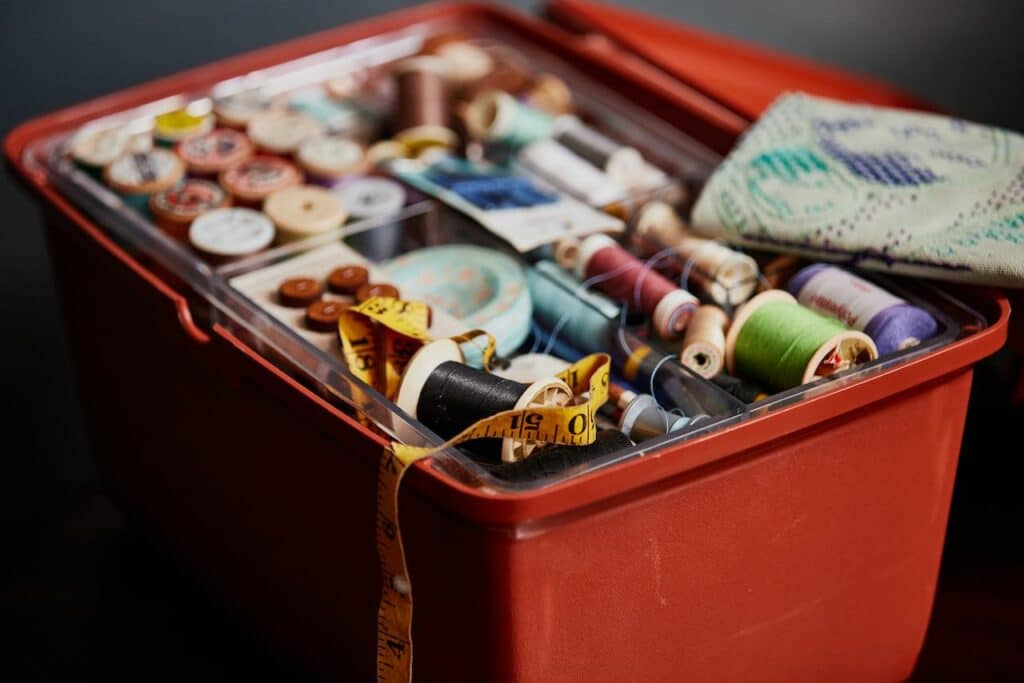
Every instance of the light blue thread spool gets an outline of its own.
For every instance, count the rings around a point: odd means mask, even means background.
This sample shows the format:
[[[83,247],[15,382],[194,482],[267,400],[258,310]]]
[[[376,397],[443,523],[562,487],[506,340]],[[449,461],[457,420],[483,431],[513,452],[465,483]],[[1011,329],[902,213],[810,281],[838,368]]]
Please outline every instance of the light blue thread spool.
[[[547,113],[519,101],[507,93],[499,90],[489,90],[481,93],[471,101],[466,111],[466,124],[471,137],[482,141],[506,145],[512,147],[520,147],[540,139],[550,137],[554,129],[554,119]]]
[[[593,294],[582,291],[578,283],[557,282],[550,276],[555,273],[550,267],[539,264],[527,271],[527,280],[533,303],[534,317],[539,324],[557,338],[563,338],[567,343],[585,353],[606,352],[611,346],[610,337],[617,327],[615,319],[608,317],[585,301]]]

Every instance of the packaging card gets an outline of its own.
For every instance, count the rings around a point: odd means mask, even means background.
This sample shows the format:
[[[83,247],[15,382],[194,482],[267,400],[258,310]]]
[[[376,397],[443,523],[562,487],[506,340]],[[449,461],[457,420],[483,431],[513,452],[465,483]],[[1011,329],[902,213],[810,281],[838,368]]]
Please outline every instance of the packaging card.
[[[428,164],[418,160],[398,159],[388,162],[388,171],[405,182],[435,197],[472,218],[523,253],[568,236],[580,237],[598,232],[621,232],[624,228],[622,221],[570,197],[540,186],[528,176],[510,173],[497,167],[474,163],[460,158],[446,156],[434,159]]]

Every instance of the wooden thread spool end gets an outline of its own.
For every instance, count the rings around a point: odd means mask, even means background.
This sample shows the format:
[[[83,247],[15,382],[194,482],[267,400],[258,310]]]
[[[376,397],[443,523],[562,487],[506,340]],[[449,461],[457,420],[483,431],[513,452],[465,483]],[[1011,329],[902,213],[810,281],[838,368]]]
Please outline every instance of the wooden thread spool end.
[[[728,315],[716,306],[705,305],[697,308],[686,332],[680,357],[682,364],[705,378],[711,378],[721,372],[725,359],[725,329],[728,323]]]

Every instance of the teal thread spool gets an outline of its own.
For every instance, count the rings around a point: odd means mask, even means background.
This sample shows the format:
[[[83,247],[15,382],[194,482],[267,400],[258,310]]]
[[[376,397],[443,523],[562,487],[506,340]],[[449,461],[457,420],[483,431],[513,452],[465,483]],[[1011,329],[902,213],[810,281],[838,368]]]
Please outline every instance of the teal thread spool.
[[[770,290],[755,297],[737,311],[726,340],[726,362],[730,373],[778,390],[785,390],[877,358],[878,352],[873,341],[864,333],[849,329],[840,321],[823,316],[801,305],[789,293],[779,290]]]
[[[487,90],[476,96],[469,104],[466,111],[466,123],[468,131],[473,138],[484,142],[495,143],[515,147],[521,147],[537,140],[549,137],[553,134],[554,120],[549,114],[519,101],[507,93],[499,90]]]

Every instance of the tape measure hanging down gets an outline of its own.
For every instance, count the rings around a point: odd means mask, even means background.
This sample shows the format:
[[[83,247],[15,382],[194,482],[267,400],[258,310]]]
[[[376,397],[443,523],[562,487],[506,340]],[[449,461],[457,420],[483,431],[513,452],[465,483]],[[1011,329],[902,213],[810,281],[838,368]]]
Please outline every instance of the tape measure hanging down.
[[[586,396],[586,400],[564,406],[541,406],[503,411],[472,424],[440,446],[418,447],[395,443],[382,454],[378,475],[376,536],[381,572],[381,594],[377,622],[377,679],[379,683],[397,683],[412,680],[412,647],[411,632],[413,601],[399,525],[398,496],[402,479],[410,465],[454,445],[484,437],[510,439],[529,444],[552,443],[573,446],[590,445],[597,438],[594,416],[608,396],[610,358],[605,354],[592,354],[554,376],[569,387],[574,397]],[[403,376],[414,355],[432,340],[427,333],[430,309],[425,303],[376,296],[343,312],[338,327],[346,363],[355,376],[393,400],[399,394]],[[474,330],[450,339],[458,344],[484,335],[489,340],[483,354],[484,369],[489,370],[495,347],[495,340],[482,330]],[[516,453],[529,453],[528,449],[517,449]],[[363,397],[355,396],[357,403],[363,403]]]

